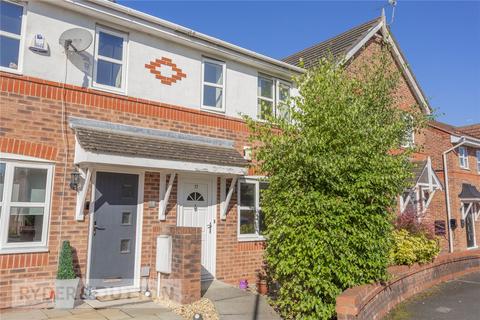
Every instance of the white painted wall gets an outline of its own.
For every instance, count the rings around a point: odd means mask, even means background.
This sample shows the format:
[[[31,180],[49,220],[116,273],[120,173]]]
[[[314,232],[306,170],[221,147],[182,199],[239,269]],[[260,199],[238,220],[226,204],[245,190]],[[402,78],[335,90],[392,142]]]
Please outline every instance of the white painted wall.
[[[76,27],[84,28],[95,35],[95,26],[99,24],[128,33],[127,85],[125,95],[142,98],[191,108],[199,110],[201,103],[201,70],[202,56],[213,56],[196,49],[190,48],[165,39],[122,26],[115,25],[100,18],[69,10],[56,6],[55,2],[49,3],[37,1],[29,1],[27,5],[26,32],[23,66],[23,74],[53,81],[63,82],[65,78],[65,65],[67,72],[66,82],[70,84],[86,87],[90,87],[92,83],[94,44],[80,54],[72,54],[67,63],[63,49],[57,41],[64,30]],[[221,58],[226,64],[226,103],[225,115],[238,117],[240,113],[255,117],[257,113],[257,77],[259,70],[249,65]],[[145,66],[149,61],[163,57],[170,58],[188,76],[180,81],[171,85],[162,84]],[[41,55],[28,49],[31,44],[33,36],[38,33],[43,34],[51,50],[49,55]],[[265,74],[266,70],[260,72]]]

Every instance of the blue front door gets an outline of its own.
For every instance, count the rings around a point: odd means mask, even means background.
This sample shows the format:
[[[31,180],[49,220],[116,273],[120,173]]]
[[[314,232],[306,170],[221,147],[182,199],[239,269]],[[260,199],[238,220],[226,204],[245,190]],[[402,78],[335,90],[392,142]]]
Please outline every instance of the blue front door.
[[[97,289],[128,286],[134,285],[136,229],[138,196],[138,187],[139,175],[105,172],[97,172],[95,184],[95,195],[92,237],[91,256],[89,280],[89,286]]]

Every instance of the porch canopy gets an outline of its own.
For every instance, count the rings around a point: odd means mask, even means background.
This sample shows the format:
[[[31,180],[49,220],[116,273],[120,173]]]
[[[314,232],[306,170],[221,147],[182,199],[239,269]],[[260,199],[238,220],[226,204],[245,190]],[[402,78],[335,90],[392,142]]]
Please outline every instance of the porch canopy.
[[[459,198],[461,202],[462,219],[466,219],[468,214],[472,213],[475,219],[478,220],[480,213],[480,192],[474,185],[466,183],[462,183],[462,189],[459,195]]]
[[[236,177],[247,174],[248,161],[235,149],[233,141],[197,135],[132,126],[95,120],[76,118],[69,118],[70,127],[75,131],[75,151],[74,162],[80,169],[84,184],[88,185],[92,173],[96,168],[107,167],[133,167],[141,169],[161,172],[160,183],[160,188],[163,193],[160,209],[160,218],[164,217],[166,205],[177,172],[207,173],[219,176],[223,179],[230,176],[232,180],[228,196],[232,193]],[[83,193],[86,188],[82,188],[78,193],[80,198],[77,202],[77,218],[83,219],[82,207],[85,197]],[[171,176],[166,186],[166,174]]]
[[[418,213],[425,213],[433,198],[434,193],[438,190],[442,190],[442,186],[440,180],[433,169],[430,156],[426,160],[412,160],[412,176],[410,183],[412,187],[406,190],[400,198],[400,210],[402,214],[405,211],[409,204],[413,205],[416,209]]]

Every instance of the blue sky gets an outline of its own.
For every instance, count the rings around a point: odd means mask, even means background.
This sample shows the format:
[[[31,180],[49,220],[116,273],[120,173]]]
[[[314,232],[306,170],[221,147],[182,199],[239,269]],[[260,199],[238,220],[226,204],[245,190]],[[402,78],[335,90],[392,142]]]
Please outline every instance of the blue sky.
[[[388,18],[392,13],[387,1],[294,1],[163,1],[117,1],[122,4],[272,57],[281,58],[346,30],[380,15],[381,7],[386,7]],[[466,125],[480,122],[480,1],[416,1],[398,0],[392,29],[416,76],[437,114],[439,120],[455,125]]]

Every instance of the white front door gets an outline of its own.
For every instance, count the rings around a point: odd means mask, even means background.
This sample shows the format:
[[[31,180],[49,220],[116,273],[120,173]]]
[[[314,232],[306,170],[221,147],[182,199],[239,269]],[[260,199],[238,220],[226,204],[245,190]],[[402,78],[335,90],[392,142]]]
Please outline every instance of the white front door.
[[[181,207],[178,224],[181,226],[194,227],[202,227],[201,242],[201,258],[202,270],[201,275],[203,280],[213,279],[215,275],[215,245],[216,225],[214,207],[212,203],[213,197],[212,182],[209,180],[201,180],[197,179],[193,180],[185,180],[181,179],[181,185],[179,195],[179,203]]]

